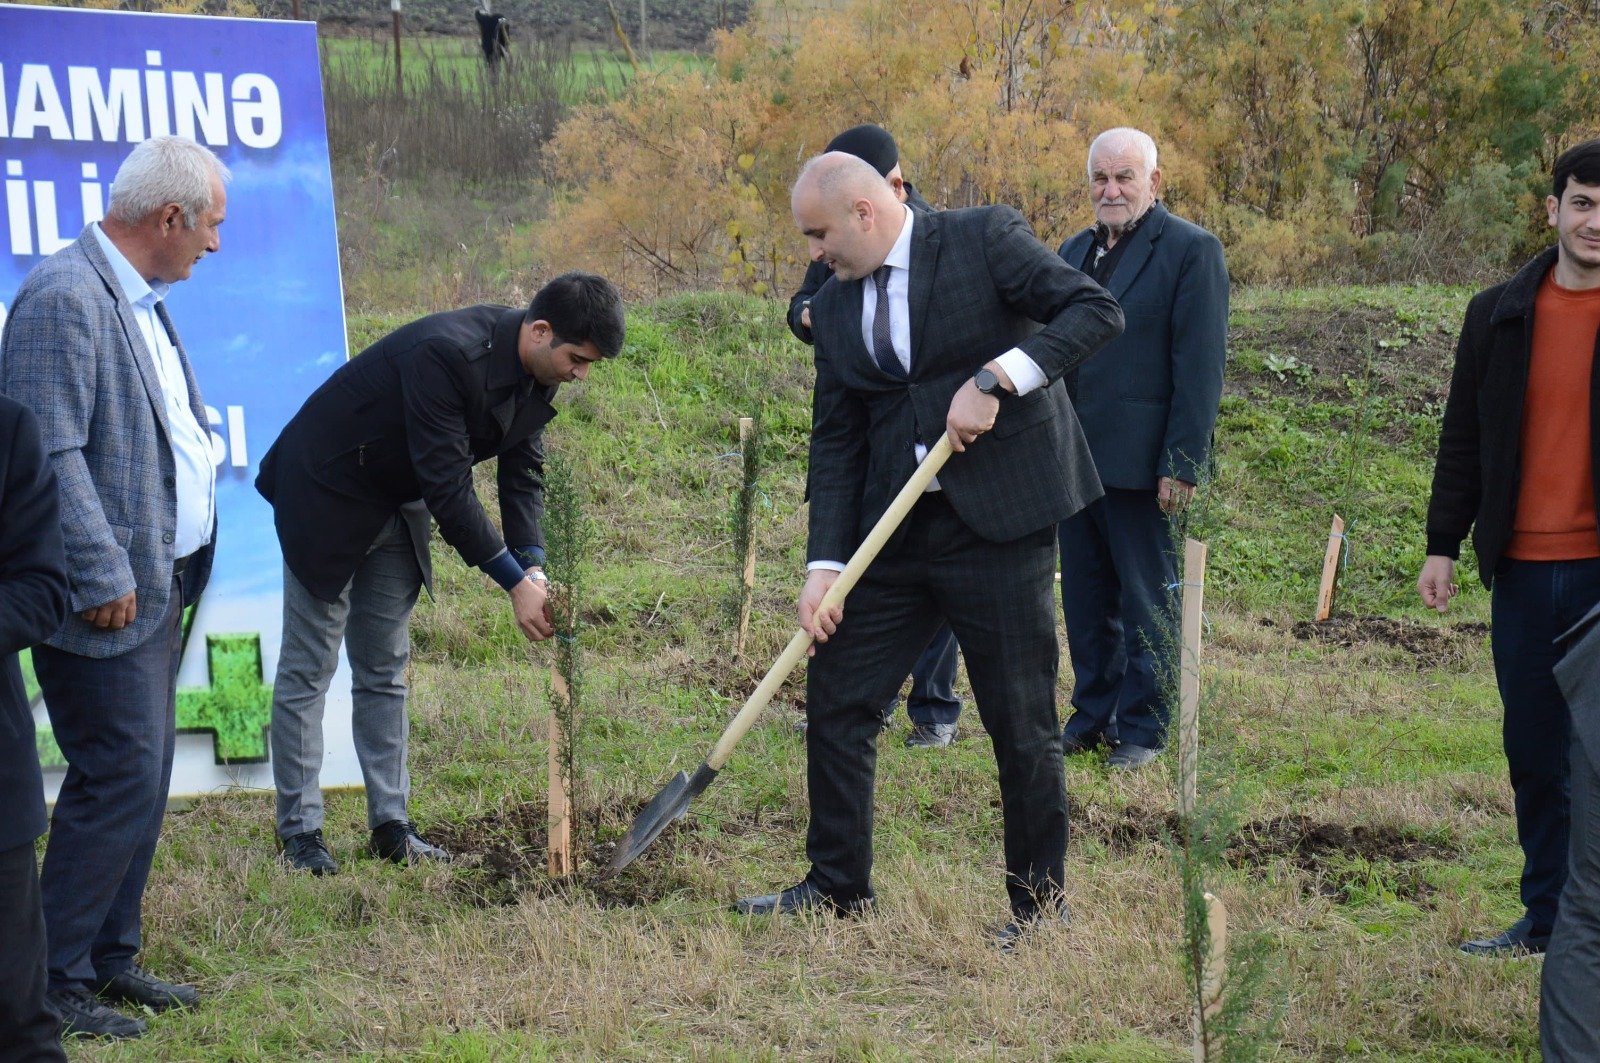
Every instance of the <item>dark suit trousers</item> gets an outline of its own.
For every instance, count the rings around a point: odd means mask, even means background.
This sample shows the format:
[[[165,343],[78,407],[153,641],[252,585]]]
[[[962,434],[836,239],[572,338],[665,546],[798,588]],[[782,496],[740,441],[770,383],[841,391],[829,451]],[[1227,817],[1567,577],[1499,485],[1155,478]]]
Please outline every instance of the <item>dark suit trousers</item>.
[[[1493,579],[1491,601],[1491,647],[1503,709],[1503,742],[1513,793],[1519,843],[1525,855],[1520,888],[1521,899],[1537,933],[1548,933],[1554,924],[1567,873],[1570,820],[1568,747],[1570,730],[1568,707],[1553,673],[1564,649],[1555,641],[1600,601],[1600,560],[1596,559],[1546,562],[1511,560],[1502,562]]]
[[[49,948],[49,978],[52,989],[77,983],[93,986],[129,969],[140,946],[142,897],[165,813],[175,742],[175,689],[181,647],[182,583],[176,576],[168,612],[149,639],[121,656],[101,659],[85,657],[42,645],[34,650],[34,663],[56,739],[69,765],[53,814],[41,879]]]
[[[838,901],[871,896],[873,801],[876,749],[883,707],[946,618],[964,655],[976,705],[996,755],[1005,825],[1004,844],[1008,891],[1013,911],[1026,916],[1041,902],[1059,899],[1067,837],[1067,810],[1055,702],[1059,651],[1054,630],[1054,529],[1048,527],[1010,543],[992,543],[975,536],[938,493],[924,496],[907,519],[906,533],[890,554],[881,555],[849,597],[838,632],[819,648],[807,671],[808,773],[811,813],[806,849],[813,865],[808,878]]]
[[[1106,488],[1104,497],[1060,524],[1061,596],[1075,683],[1072,697],[1073,711],[1064,731],[1071,738],[1086,739],[1099,734],[1112,746],[1121,741],[1155,749],[1164,746],[1175,682],[1167,663],[1180,642],[1169,586],[1176,582],[1176,564],[1168,519],[1160,510],[1155,491]]]
[[[1543,970],[1540,1009],[1541,1050],[1547,1063],[1589,1063],[1600,1058],[1600,906],[1600,625],[1595,625],[1568,651],[1557,677],[1571,712],[1570,776],[1571,802],[1569,871]]]
[[[0,853],[0,967],[0,1063],[65,1063],[66,1058],[59,1044],[59,1022],[45,1007],[46,975],[45,929],[41,911],[34,845],[32,841]]]
[[[954,688],[959,658],[955,636],[949,625],[945,624],[938,631],[918,659],[912,670],[910,692],[906,699],[906,714],[914,725],[925,726],[957,723],[962,703],[955,695]],[[898,700],[897,695],[889,704],[885,712],[886,719],[893,716]]]

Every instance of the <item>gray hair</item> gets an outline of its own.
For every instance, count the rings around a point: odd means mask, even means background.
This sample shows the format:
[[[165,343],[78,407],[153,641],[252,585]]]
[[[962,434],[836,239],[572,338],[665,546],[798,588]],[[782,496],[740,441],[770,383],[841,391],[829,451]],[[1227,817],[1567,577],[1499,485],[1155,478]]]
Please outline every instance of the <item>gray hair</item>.
[[[113,180],[107,214],[127,224],[134,224],[168,204],[175,203],[181,207],[185,228],[194,229],[202,213],[214,208],[211,185],[213,176],[224,184],[231,179],[231,173],[212,151],[189,138],[178,136],[155,136],[138,144],[120,166]]]
[[[1142,153],[1146,174],[1157,169],[1158,161],[1156,142],[1146,133],[1133,127],[1115,127],[1100,133],[1091,143],[1087,156],[1086,168],[1089,178],[1093,177],[1093,160],[1096,150],[1103,145],[1130,147]]]

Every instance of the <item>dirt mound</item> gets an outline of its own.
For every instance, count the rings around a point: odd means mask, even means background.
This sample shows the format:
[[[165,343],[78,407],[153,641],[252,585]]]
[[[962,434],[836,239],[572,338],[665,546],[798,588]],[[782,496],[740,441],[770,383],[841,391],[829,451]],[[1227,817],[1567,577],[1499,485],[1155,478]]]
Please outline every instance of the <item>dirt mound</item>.
[[[574,874],[564,879],[552,879],[548,872],[548,811],[544,801],[530,801],[491,811],[460,824],[436,827],[429,836],[453,855],[456,891],[471,903],[486,906],[514,904],[524,892],[545,896],[571,891],[582,892],[604,907],[648,905],[688,885],[671,856],[696,828],[692,822],[671,827],[652,845],[651,859],[637,861],[616,875],[608,870],[620,831],[614,826],[597,829],[589,817],[573,825]],[[637,808],[603,808],[598,819],[601,824],[630,821]]]
[[[1413,865],[1421,861],[1453,859],[1456,849],[1391,827],[1316,821],[1300,813],[1254,820],[1241,826],[1230,838],[1223,857],[1232,866],[1260,871],[1275,863],[1286,864],[1306,874],[1302,892],[1323,894],[1341,903],[1353,903],[1379,893],[1424,904],[1436,890]],[[1113,852],[1169,842],[1181,829],[1176,812],[1131,808],[1109,811],[1098,809],[1074,810],[1072,827],[1101,839]]]
[[[645,805],[643,801],[616,801],[573,823],[574,875],[553,880],[548,873],[547,802],[536,800],[509,805],[458,824],[432,828],[429,837],[453,854],[454,888],[468,903],[486,907],[514,904],[525,892],[540,896],[579,892],[604,907],[647,906],[674,893],[701,888],[704,884],[689,873],[696,861],[675,858],[683,854],[709,855],[719,837],[738,837],[758,833],[779,833],[792,838],[795,834],[794,818],[787,810],[758,808],[727,818],[699,810],[668,827],[643,856],[617,874],[608,870],[619,839]]]
[[[1485,622],[1467,622],[1446,626],[1438,626],[1377,616],[1337,615],[1326,621],[1303,621],[1295,623],[1290,630],[1296,638],[1346,647],[1374,644],[1396,646],[1410,654],[1418,668],[1430,668],[1458,664],[1481,643],[1489,629]]]

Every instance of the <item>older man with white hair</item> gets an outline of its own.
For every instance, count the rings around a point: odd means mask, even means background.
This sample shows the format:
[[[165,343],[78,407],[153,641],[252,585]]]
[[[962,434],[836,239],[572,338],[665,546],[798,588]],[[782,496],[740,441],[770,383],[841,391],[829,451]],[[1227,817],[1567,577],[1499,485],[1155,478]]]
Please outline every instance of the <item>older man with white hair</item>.
[[[1153,138],[1134,128],[1114,128],[1097,136],[1088,153],[1088,181],[1097,224],[1069,239],[1060,250],[1062,258],[1106,287],[1123,308],[1127,328],[1102,353],[1066,378],[1106,495],[1060,525],[1061,592],[1075,683],[1062,746],[1068,755],[1108,745],[1112,767],[1133,770],[1153,760],[1165,744],[1172,688],[1162,662],[1171,658],[1179,642],[1170,589],[1177,577],[1169,520],[1185,508],[1207,463],[1221,396],[1228,312],[1228,279],[1220,243],[1211,233],[1170,213],[1159,198],[1162,178]]]
[[[141,944],[141,900],[164,815],[175,742],[175,694],[183,609],[196,600],[210,572],[215,524],[214,469],[201,394],[163,299],[171,284],[188,279],[195,264],[218,249],[229,172],[209,150],[187,138],[162,135],[138,144],[115,175],[106,218],[88,225],[77,241],[34,267],[15,297],[0,356],[0,389],[34,411],[59,485],[73,611],[60,631],[33,655],[55,738],[69,765],[55,808],[41,879],[50,971],[47,1000],[70,1036],[139,1037],[147,1025],[106,1005],[119,1002],[157,1011],[197,1004],[196,989],[160,980],[134,963]]]

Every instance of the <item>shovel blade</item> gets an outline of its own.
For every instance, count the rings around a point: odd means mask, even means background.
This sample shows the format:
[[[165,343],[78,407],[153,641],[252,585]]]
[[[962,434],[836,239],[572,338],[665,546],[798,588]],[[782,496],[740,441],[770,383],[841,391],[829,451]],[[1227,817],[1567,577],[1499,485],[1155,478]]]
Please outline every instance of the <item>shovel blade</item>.
[[[643,809],[618,845],[610,865],[612,872],[620,871],[642,854],[665,830],[672,822],[685,816],[692,800],[707,788],[717,775],[717,771],[703,763],[692,776],[680,771]]]

